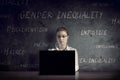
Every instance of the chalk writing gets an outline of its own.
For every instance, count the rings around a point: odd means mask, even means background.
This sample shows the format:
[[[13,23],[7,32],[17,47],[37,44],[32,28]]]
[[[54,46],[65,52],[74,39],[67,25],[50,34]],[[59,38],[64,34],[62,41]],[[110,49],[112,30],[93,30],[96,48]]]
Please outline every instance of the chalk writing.
[[[113,4],[111,3],[99,3],[95,2],[97,3],[93,3],[88,6],[94,6],[97,7],[95,6],[102,7],[106,7],[113,6]]]
[[[93,36],[98,35],[96,36],[101,36],[105,35],[103,36],[107,35],[107,30],[81,30],[80,33],[81,36]]]
[[[7,56],[10,55],[24,55],[25,51],[24,49],[19,49],[7,48],[3,48],[5,49],[0,49],[0,52],[5,55]]]
[[[2,6],[9,5],[15,5],[15,6],[28,5],[29,4],[29,0],[0,0],[0,5],[4,5]]]
[[[19,18],[22,19],[49,19],[53,18],[53,13],[50,11],[23,11],[19,14]]]
[[[115,63],[116,59],[114,58],[89,58],[89,63]]]
[[[120,24],[120,19],[116,18],[115,18],[113,19],[112,20],[112,24],[116,25],[114,24]]]
[[[63,11],[58,11],[57,18],[58,19],[97,19],[97,18],[101,19],[103,14],[103,12],[101,11],[88,11],[90,12],[86,11],[69,11],[61,12]]]
[[[113,45],[96,45],[96,48],[117,48],[117,46]]]
[[[30,67],[34,67],[34,68],[39,66],[39,64],[20,64],[19,67],[25,68],[28,67],[26,68]]]
[[[43,42],[37,42],[33,43],[34,48],[35,47],[40,47],[38,48],[43,47],[47,47],[49,45],[47,43]]]
[[[112,57],[107,58],[103,57],[98,57],[96,58],[79,58],[79,62],[82,63],[103,63],[107,64],[105,63],[109,64],[112,63],[116,63],[117,61],[117,59],[115,58],[110,58]]]
[[[20,27],[8,26],[7,28],[7,32],[24,32],[22,33],[27,32],[47,32],[48,30],[48,28],[44,27]]]

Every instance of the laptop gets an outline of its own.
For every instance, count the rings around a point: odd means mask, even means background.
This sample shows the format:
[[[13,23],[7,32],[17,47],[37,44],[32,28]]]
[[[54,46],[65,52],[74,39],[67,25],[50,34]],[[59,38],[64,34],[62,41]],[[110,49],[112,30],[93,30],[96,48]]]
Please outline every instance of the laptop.
[[[75,75],[75,51],[40,51],[39,56],[39,74],[42,75]]]

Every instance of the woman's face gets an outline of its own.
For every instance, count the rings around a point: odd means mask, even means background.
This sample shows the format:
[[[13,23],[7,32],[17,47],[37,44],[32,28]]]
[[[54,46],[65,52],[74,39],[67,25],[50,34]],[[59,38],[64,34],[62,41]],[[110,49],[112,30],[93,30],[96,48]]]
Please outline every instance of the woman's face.
[[[58,45],[61,46],[67,46],[68,38],[69,37],[66,31],[58,31],[56,36]]]

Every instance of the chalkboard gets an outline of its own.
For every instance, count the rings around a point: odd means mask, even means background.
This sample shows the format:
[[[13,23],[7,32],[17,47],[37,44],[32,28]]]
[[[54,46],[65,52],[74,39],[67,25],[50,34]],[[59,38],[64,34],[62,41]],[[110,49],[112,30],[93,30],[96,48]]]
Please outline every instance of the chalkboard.
[[[55,32],[58,27],[65,26],[69,31],[70,36],[69,41],[69,46],[71,46],[77,49],[78,50],[79,60],[80,70],[83,71],[120,71],[120,35],[119,37],[120,31],[120,4],[119,0],[73,0],[75,1],[67,0],[63,0],[59,1],[51,0],[52,1],[46,0],[0,0],[0,71],[38,71],[39,69],[39,51],[42,50],[46,50],[49,48],[53,47],[55,44]]]

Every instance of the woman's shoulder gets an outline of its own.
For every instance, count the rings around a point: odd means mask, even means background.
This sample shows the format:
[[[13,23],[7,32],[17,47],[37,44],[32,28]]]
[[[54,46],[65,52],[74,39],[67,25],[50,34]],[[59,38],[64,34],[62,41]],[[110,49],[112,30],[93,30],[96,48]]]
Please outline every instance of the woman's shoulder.
[[[57,50],[54,48],[50,48],[47,50],[52,51]]]
[[[67,50],[77,50],[77,49],[70,46],[69,47],[68,45]]]
[[[77,51],[77,49],[70,46],[67,46],[66,50],[73,50]],[[47,49],[50,51],[59,50],[57,48],[51,48]]]

